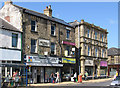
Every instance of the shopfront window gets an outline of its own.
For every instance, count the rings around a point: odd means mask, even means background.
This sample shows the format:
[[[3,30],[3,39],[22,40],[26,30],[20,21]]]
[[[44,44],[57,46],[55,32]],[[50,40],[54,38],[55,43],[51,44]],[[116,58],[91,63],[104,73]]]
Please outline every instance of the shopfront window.
[[[70,46],[66,46],[66,50],[68,51],[68,57],[70,54]]]

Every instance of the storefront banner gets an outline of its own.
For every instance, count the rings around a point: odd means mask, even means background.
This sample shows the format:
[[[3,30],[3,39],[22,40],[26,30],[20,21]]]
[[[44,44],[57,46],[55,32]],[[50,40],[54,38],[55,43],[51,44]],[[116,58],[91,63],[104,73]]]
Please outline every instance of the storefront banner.
[[[75,43],[68,42],[66,41],[62,41],[62,45],[63,44],[75,46]]]
[[[85,66],[93,66],[93,60],[85,60]]]
[[[59,63],[59,58],[57,57],[47,57],[41,58],[37,56],[27,56],[26,59],[27,57],[27,62],[37,62],[38,64],[38,62],[42,64],[46,64],[55,63]]]
[[[75,64],[76,63],[76,59],[74,58],[62,58],[62,63],[68,63]]]
[[[34,62],[36,63],[26,63],[27,66],[31,65],[32,66],[54,66],[59,67],[63,67],[63,64],[44,64],[38,63]]]
[[[107,67],[107,61],[101,61],[100,63],[100,67],[101,66]]]
[[[49,47],[50,45],[50,41],[48,40],[43,39],[39,39],[39,44],[40,46],[44,46]]]

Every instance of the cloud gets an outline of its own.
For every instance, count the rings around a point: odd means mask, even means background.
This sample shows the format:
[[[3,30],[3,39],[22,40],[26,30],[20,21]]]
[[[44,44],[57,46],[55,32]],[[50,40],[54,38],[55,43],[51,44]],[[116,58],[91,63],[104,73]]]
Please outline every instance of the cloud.
[[[109,23],[112,24],[117,24],[119,22],[117,20],[109,19]]]

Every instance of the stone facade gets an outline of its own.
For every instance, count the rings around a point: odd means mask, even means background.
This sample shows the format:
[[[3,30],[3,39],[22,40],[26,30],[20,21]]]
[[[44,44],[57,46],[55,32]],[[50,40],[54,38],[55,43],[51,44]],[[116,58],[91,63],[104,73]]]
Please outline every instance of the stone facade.
[[[80,21],[82,22],[77,22],[77,21],[69,23],[75,27],[75,43],[77,48],[80,47],[81,47],[81,59],[80,57],[81,63],[81,73],[84,74],[85,72],[86,70],[90,76],[96,76],[94,75],[100,76],[100,62],[102,61],[106,61],[107,59],[107,32],[108,34],[107,30],[103,29],[98,26],[96,26],[93,24],[88,23],[83,20]],[[87,70],[91,69],[91,71],[89,71]],[[86,61],[87,60],[89,62],[87,62]],[[90,62],[88,63],[92,63],[90,64],[87,63]],[[78,34],[79,31],[79,36]]]

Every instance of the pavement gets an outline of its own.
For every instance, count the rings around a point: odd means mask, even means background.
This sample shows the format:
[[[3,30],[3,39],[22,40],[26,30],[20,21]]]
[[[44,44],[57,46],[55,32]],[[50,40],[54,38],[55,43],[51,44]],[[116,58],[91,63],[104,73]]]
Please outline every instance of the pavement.
[[[103,78],[105,79],[101,79],[87,80],[86,81],[84,80],[83,79],[82,83],[74,82],[68,81],[70,82],[66,82],[54,83],[41,83],[37,84],[39,83],[35,84],[28,84],[28,86],[35,86],[33,87],[37,86],[35,87],[40,86],[53,86],[66,85],[70,85],[75,84],[73,85],[78,84],[91,83],[96,83],[109,81],[113,79],[114,78]]]

